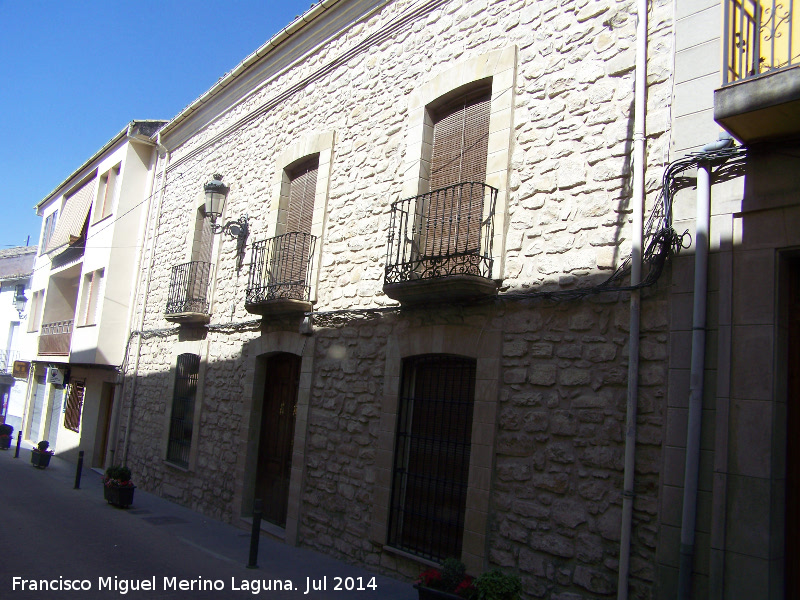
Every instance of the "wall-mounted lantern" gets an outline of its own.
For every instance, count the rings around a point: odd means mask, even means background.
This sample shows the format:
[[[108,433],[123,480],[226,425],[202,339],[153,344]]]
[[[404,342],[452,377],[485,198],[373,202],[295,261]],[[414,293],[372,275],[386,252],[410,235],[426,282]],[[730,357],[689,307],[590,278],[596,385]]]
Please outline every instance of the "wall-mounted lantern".
[[[240,241],[247,237],[248,231],[248,217],[246,214],[236,220],[232,220],[221,226],[216,223],[216,220],[223,214],[225,201],[229,191],[229,187],[225,186],[222,180],[222,175],[218,174],[214,174],[213,179],[204,185],[205,199],[205,214],[211,221],[211,229],[214,234],[225,232],[233,238],[239,238]]]

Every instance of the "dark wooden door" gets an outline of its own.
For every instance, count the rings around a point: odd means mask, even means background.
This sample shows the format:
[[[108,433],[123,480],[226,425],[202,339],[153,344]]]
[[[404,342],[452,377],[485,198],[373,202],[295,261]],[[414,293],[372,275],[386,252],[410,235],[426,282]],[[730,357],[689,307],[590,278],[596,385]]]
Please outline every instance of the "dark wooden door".
[[[800,431],[800,258],[790,263],[789,284],[788,362],[787,426],[786,496],[785,569],[786,578],[785,598],[800,598],[800,512],[798,508],[800,501],[800,441],[797,436]]]
[[[285,526],[286,520],[293,442],[301,357],[289,354],[278,354],[267,359],[265,387],[260,435],[255,497],[262,499],[264,519],[280,526]]]

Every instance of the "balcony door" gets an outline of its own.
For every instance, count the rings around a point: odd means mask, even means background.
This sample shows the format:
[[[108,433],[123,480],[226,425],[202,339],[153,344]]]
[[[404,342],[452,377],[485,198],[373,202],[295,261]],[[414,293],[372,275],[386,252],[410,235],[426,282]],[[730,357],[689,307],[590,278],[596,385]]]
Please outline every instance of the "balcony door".
[[[300,371],[301,357],[292,354],[280,353],[269,357],[266,362],[264,394],[262,410],[255,493],[255,498],[262,500],[264,519],[284,528],[286,520],[294,434]]]
[[[479,253],[484,200],[488,147],[491,87],[482,87],[460,95],[431,111],[433,130],[429,192],[423,196],[417,207],[421,249],[424,259],[440,260],[446,275],[464,263],[464,256]]]

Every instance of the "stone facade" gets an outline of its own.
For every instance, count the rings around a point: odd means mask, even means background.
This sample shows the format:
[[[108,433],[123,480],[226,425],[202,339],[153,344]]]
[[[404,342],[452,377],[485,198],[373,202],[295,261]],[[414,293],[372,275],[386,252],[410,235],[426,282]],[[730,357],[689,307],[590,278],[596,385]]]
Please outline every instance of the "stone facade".
[[[414,579],[427,562],[386,546],[400,376],[403,358],[431,353],[458,354],[476,360],[477,379],[462,559],[475,574],[494,565],[522,575],[526,598],[597,598],[615,593],[621,517],[629,315],[628,294],[616,292],[563,301],[507,296],[511,292],[578,290],[604,281],[629,253],[635,6],[632,2],[473,1],[437,0],[420,4],[401,0],[385,3],[341,2],[286,42],[196,113],[165,127],[155,186],[159,195],[149,226],[134,335],[123,395],[117,456],[124,456],[141,486],[217,518],[236,523],[251,513],[266,355],[281,352],[302,357],[286,525],[272,534],[389,573]],[[402,308],[382,293],[391,202],[414,194],[424,170],[425,106],[434,99],[488,78],[493,82],[487,177],[499,189],[492,278],[500,281],[500,297],[479,303]],[[195,215],[204,181],[219,172],[230,187],[223,222],[248,213],[251,231],[248,243],[280,234],[282,170],[304,154],[320,154],[313,229],[318,238],[312,273],[313,331],[300,333],[302,316],[256,319],[244,310],[250,252],[238,257],[234,240],[217,235],[212,255],[214,271],[209,327],[171,326],[163,318],[173,266],[191,254]],[[654,598],[669,312],[669,270],[656,287],[643,294],[639,424],[630,589],[634,598]],[[648,206],[653,205],[670,139],[672,8],[666,1],[651,5],[648,75]],[[189,464],[180,468],[165,460],[177,356],[186,352],[201,356]]]

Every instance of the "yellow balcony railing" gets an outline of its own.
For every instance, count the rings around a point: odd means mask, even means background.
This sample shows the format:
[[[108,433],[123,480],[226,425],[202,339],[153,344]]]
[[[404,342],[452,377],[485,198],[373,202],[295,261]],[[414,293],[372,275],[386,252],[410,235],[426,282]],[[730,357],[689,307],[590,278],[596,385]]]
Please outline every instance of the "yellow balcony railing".
[[[723,77],[723,85],[765,73],[773,69],[783,68],[800,63],[800,10],[794,11],[795,0],[725,0],[724,35],[726,66]]]

